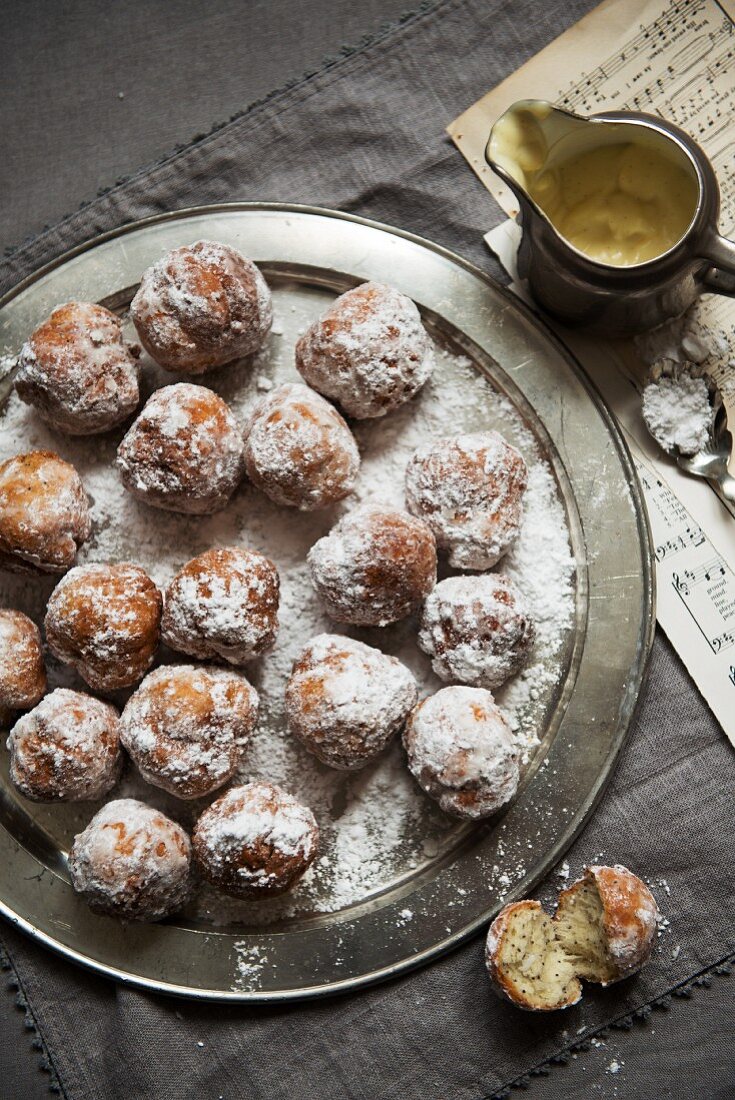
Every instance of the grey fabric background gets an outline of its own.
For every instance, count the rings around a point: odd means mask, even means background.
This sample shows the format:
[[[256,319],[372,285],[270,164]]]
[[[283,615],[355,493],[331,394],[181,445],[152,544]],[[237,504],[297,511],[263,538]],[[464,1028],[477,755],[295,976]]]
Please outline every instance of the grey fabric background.
[[[624,861],[650,879],[670,920],[655,961],[639,979],[587,998],[585,1006],[549,1020],[522,1015],[492,999],[482,972],[479,940],[411,977],[351,998],[282,1010],[238,1010],[177,1004],[116,988],[48,956],[9,931],[3,935],[68,1097],[186,1096],[473,1098],[487,1095],[586,1033],[649,1002],[734,949],[731,911],[735,890],[730,826],[734,756],[667,644],[658,638],[640,718],[607,798],[568,858],[574,871],[590,858]],[[135,217],[196,202],[255,197],[321,203],[380,218],[434,238],[492,270],[480,233],[501,216],[442,133],[446,121],[591,6],[581,0],[543,5],[446,1],[369,47],[275,97],[229,126],[117,188],[14,253],[0,271],[5,286],[70,244]],[[153,115],[170,112],[175,140],[209,121],[243,105],[230,74],[257,41],[284,58],[295,35],[285,4],[219,4],[207,22],[198,5],[186,4],[175,21],[163,19],[163,3],[110,6],[103,22],[88,18],[96,5],[57,5],[72,17],[66,23],[45,4],[29,5],[33,14],[3,19],[10,68],[4,66],[12,143],[2,165],[16,201],[5,204],[3,233],[9,244],[69,208],[70,188],[81,199],[141,158],[164,152]],[[716,987],[686,1005],[627,1036],[618,1035],[532,1086],[537,1095],[660,1095],[727,1097],[735,1086],[729,1050],[718,1051],[710,999],[720,995],[732,1018],[732,999]],[[326,3],[307,12],[303,24],[320,28],[318,40],[297,27],[306,65],[318,41],[338,46]],[[660,1036],[686,1015],[708,1035],[706,1059]],[[27,111],[33,86],[21,61],[35,47],[46,93]],[[114,110],[128,110],[134,94],[141,128],[118,141]],[[209,82],[201,56],[225,66],[226,76]],[[643,1073],[651,1051],[659,1083],[653,1092]],[[392,14],[382,5],[367,5],[359,13]],[[84,81],[85,66],[110,78]],[[146,41],[148,65],[133,63]],[[126,91],[124,59],[135,75]],[[615,1058],[625,1064],[616,1075],[608,1071]],[[719,1032],[727,1035],[726,1016],[719,1017]],[[268,88],[262,71],[256,94]]]

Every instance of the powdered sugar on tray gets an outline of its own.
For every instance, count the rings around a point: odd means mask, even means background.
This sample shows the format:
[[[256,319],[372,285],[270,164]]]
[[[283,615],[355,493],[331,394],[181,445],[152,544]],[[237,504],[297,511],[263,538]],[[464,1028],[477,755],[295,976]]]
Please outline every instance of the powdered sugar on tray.
[[[385,628],[340,628],[325,616],[310,582],[305,554],[349,508],[366,503],[404,507],[404,473],[409,457],[419,445],[454,432],[499,431],[523,454],[530,471],[519,538],[498,567],[523,590],[538,634],[526,669],[496,693],[527,761],[547,726],[567,667],[575,608],[575,573],[564,508],[553,473],[542,457],[539,443],[508,398],[496,391],[465,357],[437,347],[435,373],[416,398],[382,419],[351,424],[363,462],[353,494],[336,507],[307,514],[276,505],[243,481],[224,510],[213,516],[184,515],[152,509],[124,490],[113,462],[123,429],[101,437],[74,439],[52,432],[13,394],[2,419],[0,458],[35,448],[53,449],[77,466],[92,503],[93,534],[79,554],[79,561],[132,561],[141,564],[162,588],[190,558],[214,546],[236,545],[263,552],[277,564],[281,579],[280,630],[274,652],[249,664],[244,672],[261,696],[260,717],[235,781],[265,780],[278,784],[312,809],[320,827],[320,852],[296,891],[264,903],[232,900],[203,887],[187,910],[191,920],[204,926],[234,924],[249,929],[349,907],[401,881],[451,851],[466,835],[467,826],[447,817],[421,791],[407,769],[402,748],[396,739],[376,761],[356,772],[340,772],[322,765],[285,729],[284,688],[294,660],[311,637],[323,633],[344,633],[400,658],[413,671],[422,697],[443,686],[417,645],[415,617]],[[288,289],[274,288],[277,332],[251,364],[227,367],[207,375],[207,384],[227,401],[240,424],[267,386],[299,381],[292,360],[295,339],[325,307],[324,292],[292,296]],[[21,609],[40,623],[54,579],[0,576],[0,603]],[[130,795],[159,807],[189,828],[211,797],[186,804],[145,783],[129,768],[116,796]],[[33,812],[62,850],[91,817],[92,806],[42,806]],[[236,981],[242,989],[255,982],[262,960],[242,953]],[[173,380],[142,359],[145,394]],[[50,685],[81,686],[71,673],[50,661]],[[158,660],[165,664],[177,658],[164,648]]]

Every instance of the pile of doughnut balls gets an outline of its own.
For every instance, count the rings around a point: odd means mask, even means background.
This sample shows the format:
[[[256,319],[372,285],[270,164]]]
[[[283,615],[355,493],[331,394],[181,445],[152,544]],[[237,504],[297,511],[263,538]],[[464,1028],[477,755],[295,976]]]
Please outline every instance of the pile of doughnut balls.
[[[39,627],[18,610],[0,610],[0,709],[5,723],[22,710],[8,737],[11,781],[27,799],[49,802],[103,799],[119,781],[124,747],[145,781],[183,800],[213,795],[234,777],[258,719],[258,696],[241,669],[273,648],[278,632],[279,574],[274,562],[244,546],[214,547],[185,563],[162,593],[139,565],[127,562],[73,564],[91,529],[87,496],[75,468],[50,451],[16,455],[0,465],[0,567],[11,572],[62,575],[48,603],[44,627],[49,652],[76,671],[94,694],[60,688],[48,693]],[[448,686],[420,702],[414,677],[399,660],[359,641],[333,633],[313,637],[296,660],[285,690],[289,729],[324,765],[358,770],[376,758],[400,729],[415,780],[448,813],[464,819],[486,818],[514,796],[519,776],[518,748],[491,692],[524,665],[536,633],[523,595],[508,577],[492,571],[518,534],[528,473],[522,456],[495,431],[430,440],[414,453],[406,470],[406,512],[372,505],[353,508],[308,553],[312,581],[328,615],[339,624],[386,626],[420,610],[419,644]],[[186,380],[157,389],[139,412],[139,346],[125,342],[118,317],[100,305],[76,301],[60,306],[34,331],[20,352],[15,390],[53,430],[75,436],[109,432],[135,416],[117,451],[117,464],[124,488],[147,506],[201,516],[223,509],[244,475],[276,504],[311,512],[347,498],[359,476],[360,454],[347,420],[383,417],[414,397],[431,375],[434,350],[414,302],[390,286],[368,282],[343,293],[297,341],[294,360],[305,384],[283,384],[258,399],[242,428],[224,400],[206,387]],[[72,883],[95,911],[130,920],[158,920],[180,907],[189,893],[192,856],[206,881],[235,898],[271,897],[292,887],[315,860],[319,829],[310,809],[276,785],[262,782],[230,787],[202,812],[190,838],[176,822],[134,798],[107,802],[74,841],[68,858]],[[271,293],[259,269],[232,247],[207,240],[170,251],[145,272],[129,309],[141,343],[158,365],[192,378],[259,351],[272,327]],[[160,640],[191,662],[152,668]],[[437,548],[455,569],[472,571],[437,582]],[[122,714],[104,697],[133,688]]]

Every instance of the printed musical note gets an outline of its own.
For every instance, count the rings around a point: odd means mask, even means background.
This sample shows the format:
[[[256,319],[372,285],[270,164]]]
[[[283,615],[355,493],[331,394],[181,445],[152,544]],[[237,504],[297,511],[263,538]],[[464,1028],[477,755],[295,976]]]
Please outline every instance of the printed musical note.
[[[690,585],[694,586],[704,581],[708,582],[714,579],[718,579],[725,576],[726,568],[724,561],[718,556],[693,569],[684,569],[683,576]]]

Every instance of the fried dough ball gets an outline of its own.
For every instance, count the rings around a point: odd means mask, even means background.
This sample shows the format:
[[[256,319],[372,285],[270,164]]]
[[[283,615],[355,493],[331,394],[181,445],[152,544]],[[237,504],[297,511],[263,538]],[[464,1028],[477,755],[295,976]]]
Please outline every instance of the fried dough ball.
[[[7,722],[12,711],[25,710],[35,706],[42,699],[47,687],[46,672],[43,657],[41,636],[38,627],[21,611],[0,608],[0,722]]]
[[[233,547],[211,549],[190,560],[174,577],[166,590],[162,629],[163,640],[171,648],[199,659],[221,658],[234,665],[240,665],[271,651],[277,635],[280,579],[276,567],[269,559],[257,552]]]
[[[121,719],[121,741],[146,781],[183,799],[196,798],[210,793],[223,785],[236,771],[257,719],[258,695],[242,674],[218,668],[177,665],[158,668],[146,677],[125,706]]]
[[[80,801],[102,798],[118,781],[122,766],[118,712],[113,706],[80,692],[59,688],[44,697],[42,701],[15,724],[7,740],[7,746],[10,751],[10,778],[22,794],[32,800],[42,802]]]
[[[13,457],[0,464],[0,568],[11,572],[63,574],[73,564],[78,548],[88,539],[91,529],[88,500],[80,479],[74,467],[52,452],[35,451]]]
[[[490,573],[477,576],[463,576],[451,577],[439,582],[427,598],[422,611],[418,641],[420,648],[431,658],[434,671],[441,679],[491,689],[499,687],[506,679],[520,670],[526,662],[535,638],[535,627],[524,597],[512,580],[501,574]]]
[[[436,547],[431,530],[424,522],[405,513],[367,504],[349,513],[324,537],[311,548],[307,557],[314,586],[331,618],[336,621],[360,625],[385,625],[404,618],[417,608],[436,583]]]
[[[488,933],[486,947],[486,964],[493,986],[499,994],[525,1010],[549,1011],[568,1007],[578,1002],[582,995],[581,979],[605,985],[621,980],[640,969],[649,959],[655,940],[659,913],[655,899],[644,883],[622,865],[586,867],[582,878],[560,893],[554,919],[547,915],[538,901],[526,900],[507,905],[493,922]]]
[[[409,512],[424,519],[435,533],[438,549],[447,551],[449,564],[454,568],[482,570],[493,567],[507,551],[518,534],[523,513],[522,502],[527,483],[527,468],[522,455],[494,430],[445,438],[423,445],[412,456],[406,469],[406,501]]]
[[[243,442],[238,425],[228,405],[211,390],[187,382],[164,387],[153,393],[120,444],[116,456],[124,487],[136,498],[161,509],[192,514],[211,514],[225,507],[241,478]]]
[[[424,791],[437,801],[442,810],[460,818],[477,819],[489,816],[510,800],[516,792],[519,779],[518,752],[510,727],[488,690],[452,685],[442,689],[419,704],[409,716],[403,736],[410,770]]]
[[[262,398],[251,412],[245,431],[245,465],[250,481],[276,503],[309,511],[327,507],[348,495],[354,485],[360,466],[359,452],[352,433],[339,413],[317,393],[300,384],[284,384]]]
[[[272,303],[270,291],[259,269],[234,248],[217,242],[202,240],[174,249],[144,272],[139,288],[131,303],[130,311],[141,342],[154,360],[167,370],[196,375],[257,351],[264,343],[272,324]]]
[[[415,305],[406,295],[391,287],[369,281],[339,296],[325,313],[306,330],[296,344],[296,366],[305,381],[324,396],[336,401],[347,414],[359,419],[381,417],[410,400],[430,378],[434,363],[433,347]]]
[[[109,802],[97,813],[83,831],[75,837],[69,855],[69,868],[73,889],[82,895],[93,911],[131,921],[157,921],[180,908],[189,893],[191,846],[188,836],[180,826],[160,812],[135,799],[125,798]]]
[[[521,1008],[531,1011],[549,1011],[567,1008],[579,1002],[582,996],[582,986],[575,972],[574,963],[556,939],[554,923],[537,900],[523,900],[505,906],[491,924],[486,941],[485,962],[493,987],[500,996]]]
[[[253,898],[277,895],[291,888],[310,866],[317,853],[319,830],[312,811],[281,788],[269,783],[252,783],[230,789],[205,810],[196,824],[193,835],[194,854],[204,876],[211,884],[234,897]]]
[[[49,600],[45,622],[47,642],[52,653],[62,662],[72,665],[91,688],[104,693],[131,686],[138,681],[152,664],[159,641],[162,598],[158,588],[142,568],[130,563],[90,564],[72,569],[56,587]]]
[[[606,985],[616,982],[639,970],[648,961],[656,938],[659,910],[653,895],[643,881],[622,865],[607,866],[593,865],[585,868],[583,876],[560,893],[555,917],[556,935],[563,947],[575,960],[576,973],[583,978]]]
[[[15,387],[22,400],[35,408],[39,416],[53,427],[72,435],[89,435],[109,431],[134,412],[139,402],[138,346],[123,341],[120,318],[102,306],[85,302],[71,302],[56,308],[33,333],[21,350]]]
[[[380,754],[393,736],[404,724],[408,714],[417,701],[417,688],[413,675],[399,660],[360,642],[340,635],[321,634],[310,641],[295,662],[286,689],[286,708],[290,731],[323,763],[340,770],[352,770],[363,767]]]

